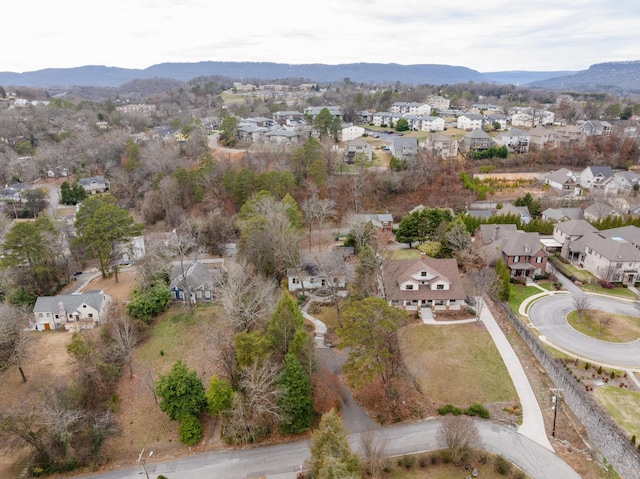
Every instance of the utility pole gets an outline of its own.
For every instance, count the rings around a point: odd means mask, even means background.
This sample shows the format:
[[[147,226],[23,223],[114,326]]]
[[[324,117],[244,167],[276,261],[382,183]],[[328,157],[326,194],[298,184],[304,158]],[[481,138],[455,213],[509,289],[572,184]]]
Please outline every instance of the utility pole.
[[[147,479],[149,479],[149,476],[145,466],[146,460],[152,456],[154,451],[150,451],[147,457],[143,457],[143,454],[145,449],[143,447],[143,449],[139,455],[137,462],[141,462],[146,478]]]
[[[554,394],[552,397],[552,401],[554,413],[554,416],[552,430],[552,437],[556,438],[556,426],[557,412],[562,398],[561,393],[565,389],[555,388],[550,389]]]

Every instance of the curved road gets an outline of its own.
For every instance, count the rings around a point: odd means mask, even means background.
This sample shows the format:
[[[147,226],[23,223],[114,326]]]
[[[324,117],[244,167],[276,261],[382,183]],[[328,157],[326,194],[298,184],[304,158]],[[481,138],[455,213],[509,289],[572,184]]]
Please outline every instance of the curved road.
[[[203,453],[176,460],[147,464],[146,469],[150,478],[162,474],[171,479],[203,479],[208,478],[241,479],[264,476],[293,479],[309,455],[309,441],[298,442],[274,446]],[[579,475],[569,466],[552,452],[518,433],[512,428],[485,421],[475,421],[485,448],[491,453],[499,454],[520,467],[533,479],[561,478],[566,479],[580,479]],[[437,442],[437,432],[441,424],[440,418],[406,424],[396,425],[379,429],[377,433],[387,440],[387,455],[391,456],[428,451],[443,448]],[[138,466],[84,477],[96,479],[139,479],[143,473],[142,466]],[[359,434],[353,434],[348,437],[354,450],[359,450]]]
[[[639,341],[628,343],[613,343],[599,340],[582,334],[569,325],[566,319],[566,315],[575,308],[572,295],[554,295],[537,301],[531,305],[528,312],[530,320],[541,334],[553,343],[562,348],[579,356],[609,365],[627,369],[640,369],[640,346]],[[596,309],[618,314],[637,316],[637,311],[634,305],[627,302],[590,295],[591,309]]]

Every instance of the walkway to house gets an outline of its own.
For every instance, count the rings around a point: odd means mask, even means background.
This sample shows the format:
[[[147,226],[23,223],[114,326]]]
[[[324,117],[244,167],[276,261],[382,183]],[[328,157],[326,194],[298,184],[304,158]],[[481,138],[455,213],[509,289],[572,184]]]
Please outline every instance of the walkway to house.
[[[304,318],[314,324],[315,332],[314,334],[315,348],[327,348],[325,341],[325,336],[327,331],[327,327],[323,322],[312,316],[308,313],[308,309],[313,299],[307,299],[304,303],[300,309],[302,314]]]
[[[522,407],[522,424],[517,428],[518,433],[534,441],[549,450],[553,450],[546,433],[543,417],[537,400],[522,366],[515,352],[497,323],[489,308],[487,304],[481,309],[480,318],[489,332],[497,348],[501,355],[514,384]]]

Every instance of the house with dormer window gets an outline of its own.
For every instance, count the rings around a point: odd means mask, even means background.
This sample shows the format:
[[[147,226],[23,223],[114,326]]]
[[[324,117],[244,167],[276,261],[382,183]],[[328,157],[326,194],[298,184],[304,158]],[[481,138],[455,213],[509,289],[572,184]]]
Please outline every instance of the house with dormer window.
[[[465,297],[456,259],[440,259],[425,257],[415,260],[401,260],[387,259],[383,261],[381,268],[383,280],[383,295],[390,305],[395,305],[409,311],[419,312],[422,308],[429,308],[433,311],[452,310],[461,310]]]

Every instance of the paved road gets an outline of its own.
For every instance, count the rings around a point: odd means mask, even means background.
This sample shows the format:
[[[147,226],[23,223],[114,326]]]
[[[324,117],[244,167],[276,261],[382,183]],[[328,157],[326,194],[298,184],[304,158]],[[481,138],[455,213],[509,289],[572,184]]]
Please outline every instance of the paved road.
[[[149,477],[155,477],[162,473],[170,479],[208,479],[212,478],[241,479],[264,476],[291,479],[295,478],[295,473],[309,456],[308,441],[300,441],[295,443],[230,451],[209,452],[160,463],[150,463],[146,466]],[[533,479],[559,478],[564,479],[580,479],[579,475],[552,452],[518,433],[512,428],[485,421],[476,421],[485,448],[489,451],[503,456],[520,467]],[[437,440],[437,432],[441,422],[440,418],[424,421],[381,428],[380,433],[387,441],[387,454],[390,456],[427,451],[441,448]],[[98,479],[139,479],[143,473],[141,466],[83,477]],[[349,438],[353,448],[358,451],[360,434],[351,434]]]
[[[555,295],[539,300],[531,305],[528,312],[530,320],[542,335],[555,344],[566,350],[582,357],[613,366],[617,366],[623,369],[640,369],[640,345],[638,341],[627,343],[614,343],[602,341],[582,334],[570,326],[566,319],[566,315],[575,308],[573,304],[573,295]],[[632,303],[590,295],[591,308],[624,315],[637,316],[637,311]]]

